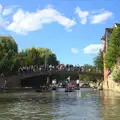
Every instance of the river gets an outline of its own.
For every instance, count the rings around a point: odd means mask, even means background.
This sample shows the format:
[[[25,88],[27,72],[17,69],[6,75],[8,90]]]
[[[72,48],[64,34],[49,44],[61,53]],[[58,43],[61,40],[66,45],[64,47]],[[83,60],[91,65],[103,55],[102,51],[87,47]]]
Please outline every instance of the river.
[[[63,91],[65,90],[61,89],[59,90],[46,93],[37,93],[33,91],[31,92],[24,92],[4,93],[0,93],[0,120],[120,120],[120,93],[115,93],[111,91],[94,91],[91,89],[82,89],[79,91],[68,93],[67,93]]]

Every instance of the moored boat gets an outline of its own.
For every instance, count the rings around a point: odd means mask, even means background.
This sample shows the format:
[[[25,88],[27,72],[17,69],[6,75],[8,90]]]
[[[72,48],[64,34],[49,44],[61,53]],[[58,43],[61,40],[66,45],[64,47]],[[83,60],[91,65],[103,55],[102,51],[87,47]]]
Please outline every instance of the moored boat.
[[[80,90],[80,87],[76,87],[75,90]]]
[[[74,92],[76,90],[74,89],[70,89],[66,88],[65,91],[66,92]]]
[[[65,90],[65,92],[74,92],[75,90],[74,84],[73,86],[70,82],[66,87]]]
[[[56,90],[57,89],[55,85],[54,87],[53,85],[52,90]]]

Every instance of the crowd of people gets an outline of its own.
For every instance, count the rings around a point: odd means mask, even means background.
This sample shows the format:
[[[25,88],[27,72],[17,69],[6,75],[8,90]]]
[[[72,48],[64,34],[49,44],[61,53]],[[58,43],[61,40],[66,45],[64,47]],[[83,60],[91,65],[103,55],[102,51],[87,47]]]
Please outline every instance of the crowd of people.
[[[92,72],[98,71],[94,68],[95,69],[89,68],[84,67],[86,66],[82,66],[74,65],[76,66],[72,65],[70,65],[66,64],[68,65],[60,64],[56,66],[52,65],[39,65],[41,66],[37,65],[25,66],[19,68],[18,71],[19,74],[25,73],[36,72],[50,71],[54,71],[58,72],[63,71],[75,71],[86,72],[90,72],[94,71]]]

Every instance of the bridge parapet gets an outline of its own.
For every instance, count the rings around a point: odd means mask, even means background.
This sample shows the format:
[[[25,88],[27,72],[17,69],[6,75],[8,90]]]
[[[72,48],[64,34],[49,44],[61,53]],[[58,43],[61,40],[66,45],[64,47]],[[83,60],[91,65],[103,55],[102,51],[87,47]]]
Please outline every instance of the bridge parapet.
[[[39,76],[50,76],[58,74],[64,75],[62,74],[68,75],[68,76],[73,74],[80,75],[85,75],[92,76],[103,77],[103,74],[101,73],[88,72],[74,71],[42,71],[40,72],[25,73],[17,75],[20,76],[18,77],[22,79],[30,77]]]
[[[59,76],[66,76],[66,78],[69,76],[77,76],[75,77],[73,78],[75,78],[74,81],[76,78],[76,77],[79,77],[79,75],[84,75],[93,76],[97,76],[98,78],[102,78],[103,76],[103,74],[99,73],[89,72],[75,71],[65,71],[61,70],[63,71],[51,70],[53,71],[43,71],[29,72],[24,73],[20,74],[13,75],[6,77],[0,77],[2,78],[1,83],[2,84],[3,84],[2,80],[3,81],[7,80],[7,87],[17,87],[15,86],[20,87],[21,85],[21,80],[34,77],[45,76],[46,78],[49,77],[58,75]]]

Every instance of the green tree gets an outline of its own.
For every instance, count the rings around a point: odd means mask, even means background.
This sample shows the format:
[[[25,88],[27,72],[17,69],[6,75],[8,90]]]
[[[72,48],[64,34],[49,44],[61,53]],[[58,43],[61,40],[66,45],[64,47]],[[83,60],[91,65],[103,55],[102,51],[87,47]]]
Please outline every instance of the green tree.
[[[120,68],[116,73],[116,71],[112,73],[113,80],[116,82],[120,82]]]
[[[103,71],[104,66],[103,63],[103,53],[100,51],[98,55],[94,58],[94,65],[96,66],[97,70],[101,71],[102,73]]]
[[[56,55],[53,53],[52,52],[50,49],[46,48],[37,48],[38,51],[42,59],[41,61],[43,61],[40,63],[45,64],[45,60],[47,63],[47,64],[56,65],[58,65],[59,61],[57,59]]]
[[[56,65],[58,64],[58,62],[55,54],[51,53],[53,52],[46,48],[35,48],[33,47],[31,48],[26,49],[21,52],[20,52],[15,56],[14,57],[14,63],[16,67],[17,68],[27,65],[27,66],[34,65],[41,65],[45,64],[45,58],[47,62],[47,64]]]
[[[114,28],[112,33],[110,37],[110,40],[108,46],[108,50],[106,58],[106,64],[108,68],[112,70],[115,64],[117,59],[120,55],[120,28]]]
[[[92,81],[94,80],[94,76],[83,75],[79,75],[79,78],[80,80],[85,82]]]
[[[92,65],[86,64],[84,65],[85,71],[90,72],[92,71],[93,72],[97,71],[96,70],[96,67]],[[90,70],[90,71],[89,71],[89,70]]]
[[[24,51],[23,51],[21,52],[20,52],[13,57],[13,62],[15,70],[16,70],[20,67],[22,67],[26,65],[27,64],[25,64],[27,60],[26,59],[26,55]]]
[[[18,53],[18,49],[17,45],[15,41],[12,37],[0,37],[0,73],[6,73],[10,71],[12,71],[13,67],[14,67],[13,64],[13,56],[14,56]]]
[[[52,53],[52,55],[51,53],[48,57],[48,61],[47,59],[48,63],[49,64],[54,65],[58,65],[59,63],[59,61],[57,61],[56,55]]]
[[[40,65],[42,63],[42,59],[39,52],[36,48],[33,47],[25,50],[26,54],[26,64],[28,65],[32,65],[30,64],[35,65]]]
[[[0,37],[0,73],[6,73],[15,72],[17,71],[19,67],[34,65],[41,65],[45,64],[45,61],[47,61],[47,64],[57,65],[59,62],[58,63],[56,55],[49,49],[47,48],[36,48],[34,47],[23,50],[22,51],[18,53],[18,47],[15,41],[12,37]]]

